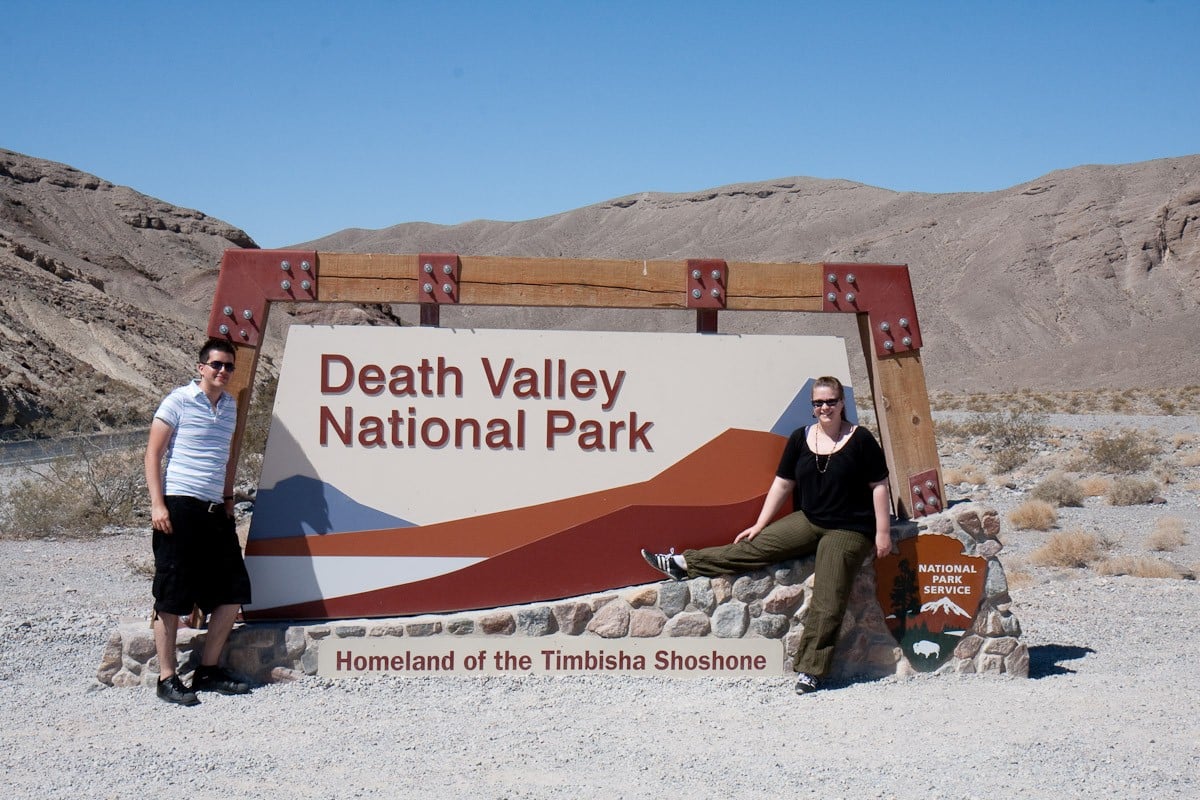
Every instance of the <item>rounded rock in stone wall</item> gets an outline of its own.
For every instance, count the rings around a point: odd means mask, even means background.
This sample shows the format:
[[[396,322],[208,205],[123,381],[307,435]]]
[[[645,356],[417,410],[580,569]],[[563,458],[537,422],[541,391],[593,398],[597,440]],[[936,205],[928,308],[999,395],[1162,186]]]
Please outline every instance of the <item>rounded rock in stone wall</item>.
[[[557,627],[555,618],[549,606],[534,606],[536,607],[518,609],[516,625],[518,633],[528,636],[544,636],[554,633]]]
[[[1000,561],[994,557],[988,559],[988,565],[985,583],[985,597],[992,599],[1008,595],[1008,585],[1004,569]]]
[[[1012,652],[1017,646],[1017,640],[1007,637],[991,639],[985,642],[983,648],[983,652],[989,654],[1006,655]]]
[[[789,615],[799,608],[805,598],[805,591],[803,585],[797,584],[785,584],[776,586],[763,600],[763,611],[769,614],[778,614]]]
[[[588,623],[592,617],[592,610],[590,606],[581,602],[564,602],[553,605],[552,612],[556,620],[558,630],[562,633],[569,635],[578,635],[584,632]]]
[[[980,650],[983,643],[982,637],[973,635],[969,635],[962,638],[956,646],[954,650],[955,657],[961,659],[973,659]]]
[[[121,670],[113,675],[111,686],[122,688],[133,688],[142,685],[141,677],[125,670]]]
[[[1022,677],[1027,678],[1029,675],[1029,652],[1027,647],[1023,644],[1018,644],[1011,653],[1005,656],[1004,668],[1006,672],[1017,677]]]
[[[633,610],[630,616],[629,633],[631,637],[647,638],[659,636],[662,632],[668,619],[664,613],[658,608],[638,608]]]
[[[307,675],[312,675],[316,674],[318,666],[318,661],[317,648],[310,648],[305,651],[300,660],[300,666],[303,672]]]
[[[766,638],[777,639],[782,637],[788,632],[789,621],[787,616],[776,614],[765,614],[751,620],[750,629],[754,634]]]
[[[708,616],[700,612],[683,612],[671,618],[664,627],[663,634],[670,637],[698,637],[708,635],[712,629]]]
[[[976,661],[976,672],[984,674],[1000,674],[1004,673],[1004,657],[993,654],[981,654]]]
[[[293,669],[285,667],[276,666],[270,670],[269,679],[271,683],[286,683],[293,682],[303,677],[303,673]]]
[[[137,662],[144,662],[156,654],[156,649],[153,632],[148,628],[124,637],[124,651]]]
[[[1003,545],[997,540],[989,540],[979,544],[975,549],[975,555],[986,558],[990,558],[999,554],[1003,550]]]
[[[718,604],[728,601],[732,596],[732,588],[733,582],[731,576],[718,576],[710,579],[710,584],[715,598]]]
[[[625,595],[625,600],[631,607],[636,608],[646,607],[656,605],[658,598],[658,589],[654,586],[645,586],[631,591]]]
[[[289,627],[286,632],[284,639],[285,653],[288,660],[294,662],[299,659],[301,655],[305,650],[308,644],[308,640],[303,627]]]
[[[588,631],[604,638],[619,638],[628,635],[630,627],[631,606],[623,601],[615,601],[607,604],[597,611],[587,626]]]
[[[687,606],[690,600],[689,581],[662,583],[659,592],[659,608],[669,617],[673,617],[681,613]]]
[[[479,619],[479,626],[481,633],[488,635],[510,635],[514,633],[516,629],[515,621],[512,615],[506,612],[487,613]]]
[[[982,522],[978,513],[974,510],[967,510],[955,514],[954,518],[956,523],[960,527],[976,541],[983,541],[986,537],[983,530]]]
[[[712,587],[712,579],[705,577],[689,580],[690,605],[696,610],[709,614],[717,607],[717,599]]]
[[[469,618],[455,618],[446,622],[446,631],[450,634],[458,636],[471,635],[475,630],[475,621]]]
[[[744,603],[734,600],[718,607],[712,616],[712,630],[714,635],[721,638],[741,638],[746,632],[749,622],[748,606]]]
[[[246,648],[242,649],[230,649],[225,652],[224,665],[238,675],[251,677],[255,679],[262,679],[264,672],[269,673],[270,667],[263,664],[259,655],[261,651],[257,648]]]
[[[593,596],[590,601],[592,611],[595,612],[605,605],[615,600],[619,599],[619,595],[610,593]]]
[[[405,635],[412,637],[422,637],[433,636],[441,633],[443,628],[442,621],[425,621],[421,622],[416,622],[405,625]]]
[[[950,519],[943,515],[936,515],[938,516],[924,518],[921,523],[921,527],[929,532],[944,535],[954,535],[954,524]]]
[[[785,586],[799,583],[803,581],[805,576],[802,567],[803,561],[799,560],[791,560],[793,561],[784,562],[776,567],[773,572],[773,579],[776,584]]]
[[[803,632],[802,626],[793,626],[784,637],[785,653],[789,659],[793,659],[798,651],[800,642]]]
[[[774,586],[774,580],[772,576],[762,571],[757,571],[749,574],[742,575],[735,579],[732,589],[733,597],[738,601],[745,603],[762,598],[768,595]]]
[[[368,631],[368,636],[373,637],[402,637],[404,634],[404,625],[397,622],[392,622],[388,623],[380,623],[372,624]]]

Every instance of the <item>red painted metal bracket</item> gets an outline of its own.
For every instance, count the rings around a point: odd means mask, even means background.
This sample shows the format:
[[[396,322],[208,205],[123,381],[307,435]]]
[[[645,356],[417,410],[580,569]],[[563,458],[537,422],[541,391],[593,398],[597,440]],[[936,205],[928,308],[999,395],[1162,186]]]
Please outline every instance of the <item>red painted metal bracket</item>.
[[[424,253],[419,255],[417,281],[418,303],[455,304],[459,303],[459,282],[461,267],[461,261],[458,254],[448,253]]]
[[[880,356],[919,350],[922,344],[908,267],[904,265],[825,263],[823,269],[825,276],[824,283],[823,312],[867,313],[876,354]]]
[[[287,301],[308,302],[317,300],[317,260],[315,251],[283,250],[247,250],[227,250],[223,255],[208,326],[208,336],[227,339],[235,344],[256,347],[260,344],[267,313],[267,304],[271,301]]]
[[[696,309],[725,309],[727,300],[728,266],[724,260],[702,259],[688,259],[685,276],[686,307]]]
[[[928,470],[909,477],[909,487],[910,495],[908,501],[914,518],[940,512],[945,509],[941,493],[939,476],[936,470]]]

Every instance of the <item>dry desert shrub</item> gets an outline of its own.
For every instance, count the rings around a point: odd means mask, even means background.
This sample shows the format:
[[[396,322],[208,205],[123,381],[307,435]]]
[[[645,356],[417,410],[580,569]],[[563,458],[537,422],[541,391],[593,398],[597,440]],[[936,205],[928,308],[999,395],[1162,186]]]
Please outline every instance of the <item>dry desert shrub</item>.
[[[1097,497],[1105,495],[1108,491],[1112,484],[1112,479],[1101,476],[1093,476],[1078,480],[1078,484],[1086,497]]]
[[[945,483],[950,484],[968,483],[974,485],[984,485],[986,482],[986,478],[976,465],[964,465],[964,466],[947,470],[944,480]]]
[[[1129,429],[1124,429],[1115,433],[1100,433],[1091,437],[1086,444],[1086,448],[1090,469],[1111,473],[1126,474],[1146,471],[1150,466],[1152,458],[1161,452],[1161,448],[1156,441],[1137,431]]]
[[[1045,543],[1030,554],[1030,559],[1033,563],[1043,566],[1076,567],[1084,567],[1098,560],[1106,549],[1107,543],[1095,534],[1079,529],[1056,532],[1049,537]]]
[[[940,442],[951,440],[964,440],[973,435],[974,421],[970,420],[965,421],[948,419],[936,421],[935,438]]]
[[[1033,488],[1032,495],[1034,499],[1045,501],[1059,507],[1081,507],[1086,496],[1079,483],[1060,472],[1055,471],[1051,473]]]
[[[1123,555],[1106,559],[1095,566],[1095,570],[1098,574],[1111,576],[1122,575],[1141,578],[1166,578],[1177,579],[1182,577],[1182,572],[1176,567],[1163,559],[1141,556]]]
[[[1154,480],[1130,476],[1126,476],[1115,479],[1106,494],[1106,498],[1109,504],[1115,506],[1130,506],[1150,503],[1158,493],[1160,487]]]
[[[60,534],[72,536],[99,535],[106,526],[127,526],[136,524],[138,505],[146,496],[143,453],[137,449],[102,451],[89,443],[81,442],[72,456],[63,456],[43,465],[26,467],[28,474],[1,493],[5,519],[0,534],[14,538],[26,538]]]
[[[1167,485],[1175,483],[1176,479],[1176,474],[1174,468],[1170,463],[1161,462],[1152,467],[1151,474],[1160,484]]]
[[[1008,513],[1008,520],[1017,529],[1047,531],[1057,522],[1057,512],[1054,505],[1044,500],[1032,499],[1025,502]]]
[[[1001,472],[1009,472],[1029,461],[1039,444],[1046,437],[1047,429],[1044,415],[1036,414],[1020,408],[1010,408],[1006,411],[990,413],[975,421],[972,433],[984,440],[984,445],[990,450],[994,466]]]
[[[1159,518],[1156,523],[1155,528],[1148,537],[1147,544],[1151,550],[1159,552],[1168,552],[1176,550],[1187,543],[1184,520],[1179,517],[1168,516]]]
[[[1200,466],[1200,452],[1190,453],[1184,455],[1179,459],[1179,463],[1184,467],[1193,467]]]

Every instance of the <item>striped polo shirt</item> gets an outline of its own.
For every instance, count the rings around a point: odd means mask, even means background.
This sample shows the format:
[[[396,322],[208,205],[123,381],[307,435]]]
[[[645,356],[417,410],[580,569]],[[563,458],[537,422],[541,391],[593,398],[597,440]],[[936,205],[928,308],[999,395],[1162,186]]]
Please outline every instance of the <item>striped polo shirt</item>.
[[[154,416],[170,426],[172,430],[166,454],[165,494],[189,496],[212,502],[221,502],[224,488],[225,472],[236,422],[236,402],[230,394],[223,392],[215,408],[201,389],[197,379],[189,384],[174,390],[163,400]]]

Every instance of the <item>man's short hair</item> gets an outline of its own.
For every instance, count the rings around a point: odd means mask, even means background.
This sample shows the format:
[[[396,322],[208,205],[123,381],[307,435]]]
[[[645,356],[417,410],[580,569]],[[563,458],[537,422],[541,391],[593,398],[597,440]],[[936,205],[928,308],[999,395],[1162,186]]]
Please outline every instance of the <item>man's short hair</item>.
[[[236,357],[236,352],[232,344],[226,340],[213,337],[207,340],[200,350],[199,353],[198,363],[205,363],[211,355],[213,351],[227,354]]]

